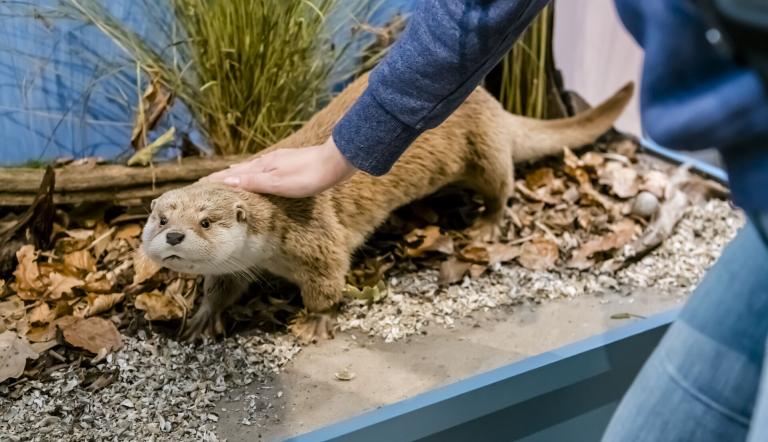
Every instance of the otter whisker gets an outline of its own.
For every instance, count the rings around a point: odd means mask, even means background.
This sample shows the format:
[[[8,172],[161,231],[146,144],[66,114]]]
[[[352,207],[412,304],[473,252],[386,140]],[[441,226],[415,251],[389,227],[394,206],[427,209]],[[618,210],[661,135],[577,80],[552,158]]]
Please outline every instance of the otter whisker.
[[[222,264],[217,267],[228,272],[234,270],[233,275],[244,281],[252,282],[259,282],[262,278],[260,274],[253,267],[246,264],[234,257],[228,257]]]

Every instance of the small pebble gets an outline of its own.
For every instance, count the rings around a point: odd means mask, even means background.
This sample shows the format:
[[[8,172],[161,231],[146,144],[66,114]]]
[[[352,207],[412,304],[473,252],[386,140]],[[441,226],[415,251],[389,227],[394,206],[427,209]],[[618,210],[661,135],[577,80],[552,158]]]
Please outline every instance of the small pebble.
[[[660,205],[658,198],[653,194],[644,190],[636,196],[632,204],[631,213],[646,219],[649,219],[658,212]]]

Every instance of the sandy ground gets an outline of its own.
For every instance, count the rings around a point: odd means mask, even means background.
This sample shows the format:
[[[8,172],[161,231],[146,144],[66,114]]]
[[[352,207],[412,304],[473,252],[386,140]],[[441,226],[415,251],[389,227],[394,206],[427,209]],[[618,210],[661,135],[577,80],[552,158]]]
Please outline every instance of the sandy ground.
[[[539,305],[522,305],[474,315],[460,320],[452,330],[441,326],[427,326],[426,333],[393,343],[355,333],[341,333],[335,340],[303,349],[287,366],[283,372],[268,381],[232,391],[215,405],[219,418],[217,436],[228,441],[279,440],[324,426],[385,404],[392,403],[442,385],[574,342],[634,320],[611,319],[612,314],[627,313],[646,316],[682,306],[685,295],[679,292],[673,293],[644,289],[628,295],[613,293],[556,300]],[[345,369],[355,374],[355,379],[345,382],[336,380],[334,374]],[[255,404],[249,402],[249,395],[261,397]],[[242,425],[244,419],[252,425]]]

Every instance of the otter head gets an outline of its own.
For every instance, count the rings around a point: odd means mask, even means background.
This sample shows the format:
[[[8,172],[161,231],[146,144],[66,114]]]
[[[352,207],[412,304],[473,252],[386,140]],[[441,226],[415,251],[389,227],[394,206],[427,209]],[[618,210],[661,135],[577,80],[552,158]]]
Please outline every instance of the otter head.
[[[151,203],[152,212],[142,232],[142,247],[147,256],[159,264],[174,271],[206,275],[223,274],[246,271],[248,257],[259,252],[260,244],[254,244],[255,235],[249,234],[249,229],[259,224],[259,220],[249,219],[249,212],[246,208],[246,198],[256,198],[257,196],[222,186],[207,184],[195,184],[167,192]],[[268,207],[260,213],[263,222],[268,213]]]

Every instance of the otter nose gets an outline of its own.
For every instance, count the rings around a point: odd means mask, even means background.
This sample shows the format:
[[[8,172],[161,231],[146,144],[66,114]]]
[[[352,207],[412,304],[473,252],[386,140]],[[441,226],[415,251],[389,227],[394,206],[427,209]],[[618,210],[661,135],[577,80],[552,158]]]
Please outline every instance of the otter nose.
[[[167,243],[173,246],[178,244],[182,242],[185,237],[185,234],[177,232],[168,232],[166,235],[166,239]]]

